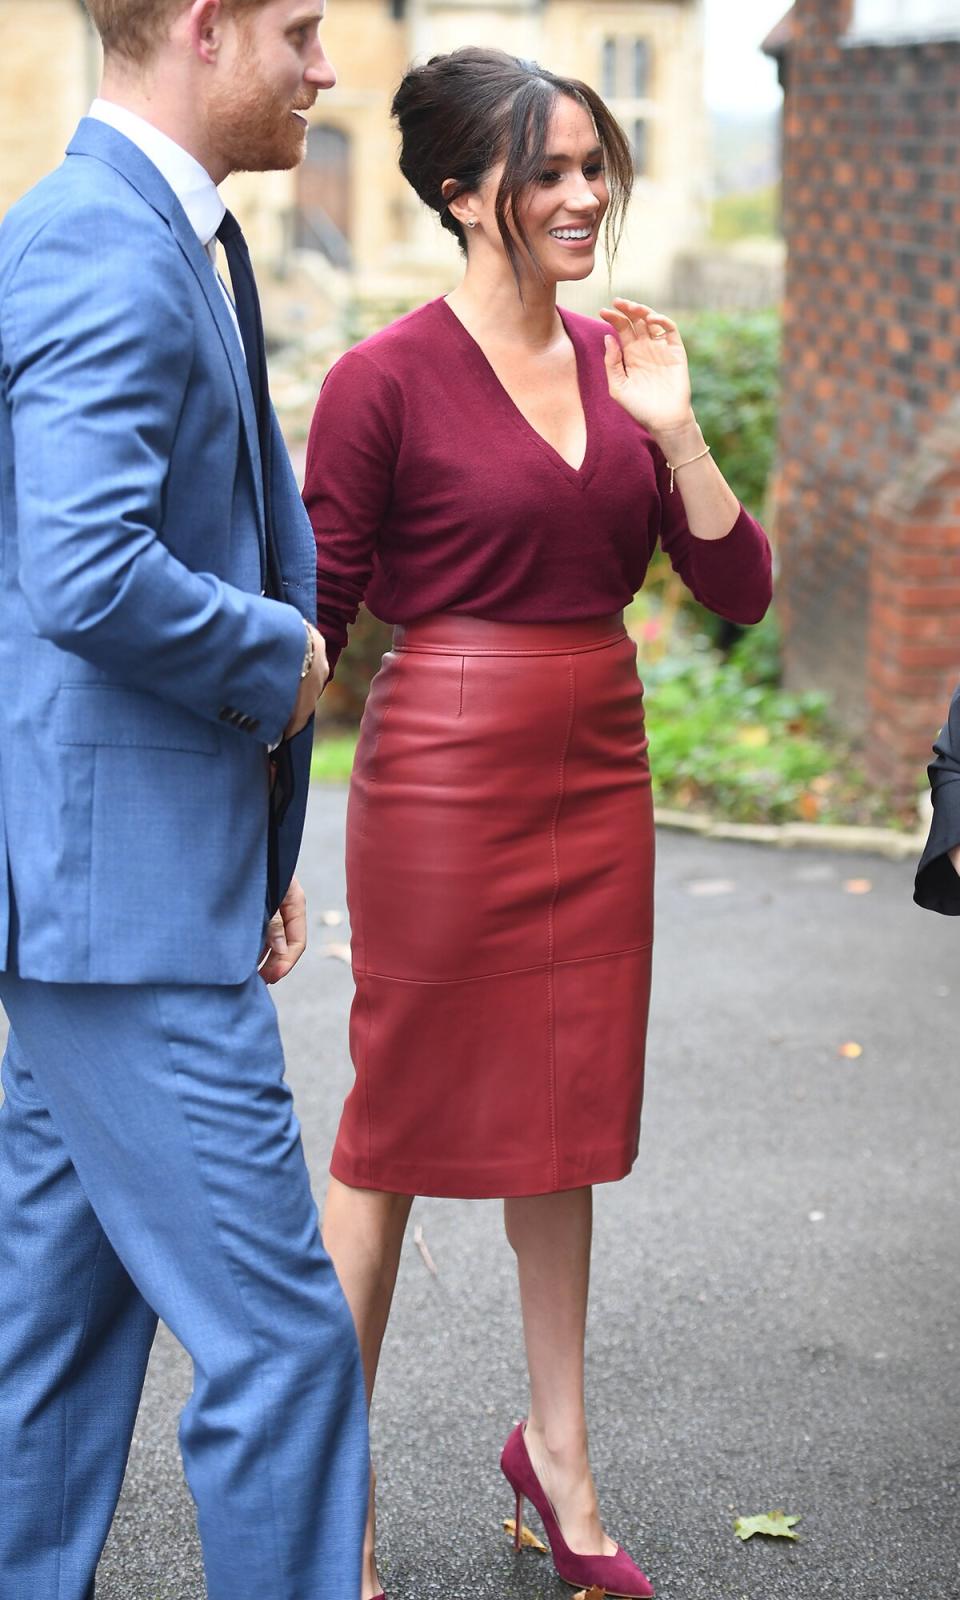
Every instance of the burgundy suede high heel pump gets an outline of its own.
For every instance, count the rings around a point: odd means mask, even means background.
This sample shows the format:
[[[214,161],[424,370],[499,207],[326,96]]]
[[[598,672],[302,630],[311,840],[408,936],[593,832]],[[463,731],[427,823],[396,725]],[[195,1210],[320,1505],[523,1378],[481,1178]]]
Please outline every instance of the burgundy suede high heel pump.
[[[501,1457],[501,1470],[516,1494],[516,1520],[515,1549],[520,1550],[523,1500],[525,1496],[537,1510],[547,1537],[558,1576],[576,1589],[602,1588],[612,1600],[650,1600],[655,1591],[644,1574],[621,1548],[612,1556],[578,1554],[570,1550],[562,1534],[557,1517],[534,1472],[524,1440],[524,1424],[520,1422],[509,1436]]]

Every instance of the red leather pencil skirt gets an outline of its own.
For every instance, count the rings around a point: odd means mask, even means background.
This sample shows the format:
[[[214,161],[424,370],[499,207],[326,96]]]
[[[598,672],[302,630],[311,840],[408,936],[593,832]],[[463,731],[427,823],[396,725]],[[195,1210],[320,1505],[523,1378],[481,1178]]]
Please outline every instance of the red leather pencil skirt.
[[[653,928],[653,824],[642,695],[634,647],[619,617],[570,623],[504,624],[445,613],[399,628],[367,701],[351,785],[347,829],[347,878],[356,989],[350,1028],[356,1079],[343,1110],[330,1171],[347,1185],[410,1194],[487,1198],[545,1193],[621,1178],[631,1169],[638,1147]]]

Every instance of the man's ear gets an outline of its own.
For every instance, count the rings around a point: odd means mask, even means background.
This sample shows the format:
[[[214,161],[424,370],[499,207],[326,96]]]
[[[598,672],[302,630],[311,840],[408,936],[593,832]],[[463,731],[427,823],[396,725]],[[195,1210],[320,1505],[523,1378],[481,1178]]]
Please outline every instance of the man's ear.
[[[216,59],[222,47],[225,15],[223,0],[193,0],[179,19],[184,32],[185,40],[194,54],[206,64],[212,64]]]

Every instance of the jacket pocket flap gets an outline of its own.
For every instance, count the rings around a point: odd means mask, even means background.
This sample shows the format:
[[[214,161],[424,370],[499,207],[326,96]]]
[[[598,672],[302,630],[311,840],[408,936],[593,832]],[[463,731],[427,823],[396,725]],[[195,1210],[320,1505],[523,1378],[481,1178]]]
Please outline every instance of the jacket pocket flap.
[[[59,688],[54,718],[54,737],[60,745],[85,745],[172,749],[201,754],[217,754],[219,750],[219,730],[195,715],[147,693],[108,684],[65,684]]]

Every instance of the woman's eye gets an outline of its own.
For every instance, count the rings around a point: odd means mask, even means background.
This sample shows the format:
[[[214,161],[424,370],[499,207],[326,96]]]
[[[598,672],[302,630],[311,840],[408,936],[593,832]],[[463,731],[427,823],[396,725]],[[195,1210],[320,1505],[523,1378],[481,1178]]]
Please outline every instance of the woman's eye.
[[[549,185],[558,181],[560,175],[554,171],[545,171],[540,174],[539,182],[544,185]]]
[[[604,171],[604,167],[602,163],[595,163],[583,168],[584,176],[590,179],[594,179],[603,175]]]

